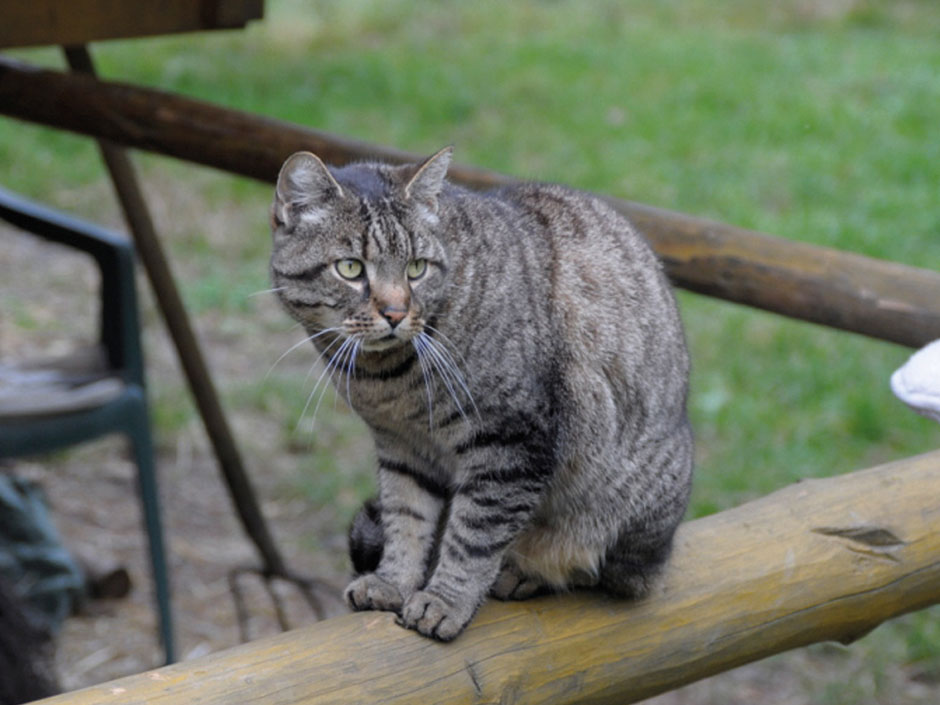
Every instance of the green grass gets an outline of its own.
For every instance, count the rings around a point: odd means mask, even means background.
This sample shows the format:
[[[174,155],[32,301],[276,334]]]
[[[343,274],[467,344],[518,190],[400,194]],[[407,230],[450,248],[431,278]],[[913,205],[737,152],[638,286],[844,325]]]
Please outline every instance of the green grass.
[[[309,2],[269,1],[267,19],[244,32],[108,43],[95,49],[101,73],[374,142],[425,152],[453,142],[461,160],[530,178],[559,181],[783,236],[940,270],[940,43],[940,7],[925,0],[836,2],[646,1],[411,2],[370,0]],[[691,409],[699,444],[699,464],[691,514],[699,517],[806,477],[834,474],[930,450],[940,445],[940,428],[906,410],[888,391],[888,376],[910,353],[902,348],[683,293],[680,298],[694,360]],[[194,310],[223,316],[251,313],[245,297],[265,286],[267,188],[197,170],[195,204],[170,249],[190,266],[183,293]],[[0,119],[0,182],[93,215],[99,206],[73,197],[102,176],[86,141]],[[888,642],[906,644],[902,657],[935,674],[940,670],[935,622],[920,617],[890,625]],[[303,490],[325,505],[344,492],[336,459],[346,441],[316,443],[311,477],[325,478]],[[146,174],[185,183],[194,171],[159,158],[144,159]],[[16,55],[46,65],[62,65],[53,51],[23,51]],[[202,218],[222,213],[225,236],[214,238]],[[284,389],[297,398],[289,406],[303,405],[305,390]]]

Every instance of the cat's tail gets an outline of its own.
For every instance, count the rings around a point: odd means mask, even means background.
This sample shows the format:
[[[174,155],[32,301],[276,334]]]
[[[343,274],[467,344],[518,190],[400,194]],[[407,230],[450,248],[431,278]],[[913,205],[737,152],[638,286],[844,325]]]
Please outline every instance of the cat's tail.
[[[660,577],[670,556],[672,549],[675,526],[669,526],[647,533],[625,530],[615,545],[608,550],[605,562],[601,570],[599,587],[608,593],[620,597],[638,599],[647,596]]]
[[[378,499],[374,498],[366,501],[351,523],[348,534],[349,550],[354,571],[356,575],[374,572],[378,566],[382,556],[385,542],[384,531],[381,521],[381,512]]]

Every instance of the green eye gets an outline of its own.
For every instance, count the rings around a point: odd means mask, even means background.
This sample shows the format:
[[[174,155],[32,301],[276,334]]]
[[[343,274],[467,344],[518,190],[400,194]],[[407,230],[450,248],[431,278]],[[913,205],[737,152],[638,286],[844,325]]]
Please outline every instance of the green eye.
[[[410,262],[407,268],[407,275],[409,279],[414,280],[418,279],[424,275],[427,269],[427,259],[417,259]]]
[[[364,267],[361,261],[354,259],[343,259],[335,262],[335,267],[338,274],[345,279],[350,280],[358,279],[362,276]]]

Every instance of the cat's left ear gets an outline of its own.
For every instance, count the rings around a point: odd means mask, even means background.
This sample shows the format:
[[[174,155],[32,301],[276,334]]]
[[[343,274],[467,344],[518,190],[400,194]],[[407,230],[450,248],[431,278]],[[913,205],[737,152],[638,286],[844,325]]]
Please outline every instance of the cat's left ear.
[[[296,213],[302,213],[307,217],[326,207],[328,200],[343,196],[343,190],[333,177],[324,163],[315,155],[309,152],[297,152],[287,159],[281,169],[278,177],[273,215],[278,222],[291,225],[291,219],[296,217]]]
[[[405,197],[425,207],[434,215],[437,210],[438,197],[443,187],[447,171],[451,161],[453,150],[453,146],[447,146],[439,151],[417,166],[415,172],[407,183],[404,189]]]

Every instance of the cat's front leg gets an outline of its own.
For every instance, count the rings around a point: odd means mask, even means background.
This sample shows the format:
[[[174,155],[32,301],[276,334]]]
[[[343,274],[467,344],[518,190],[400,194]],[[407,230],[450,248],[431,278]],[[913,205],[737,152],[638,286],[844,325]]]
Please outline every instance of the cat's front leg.
[[[532,472],[522,466],[511,466],[504,469],[481,472],[462,485],[453,498],[447,523],[441,542],[438,563],[426,586],[406,600],[401,612],[401,624],[426,636],[443,641],[450,641],[462,632],[484,600],[498,574],[507,549],[532,516],[542,485],[538,471]]]
[[[441,512],[448,489],[434,479],[430,473],[404,462],[380,459],[379,468],[380,511],[384,543],[381,559],[375,571],[359,576],[350,583],[345,592],[346,601],[353,610],[379,610],[399,612],[403,604],[424,582]]]

